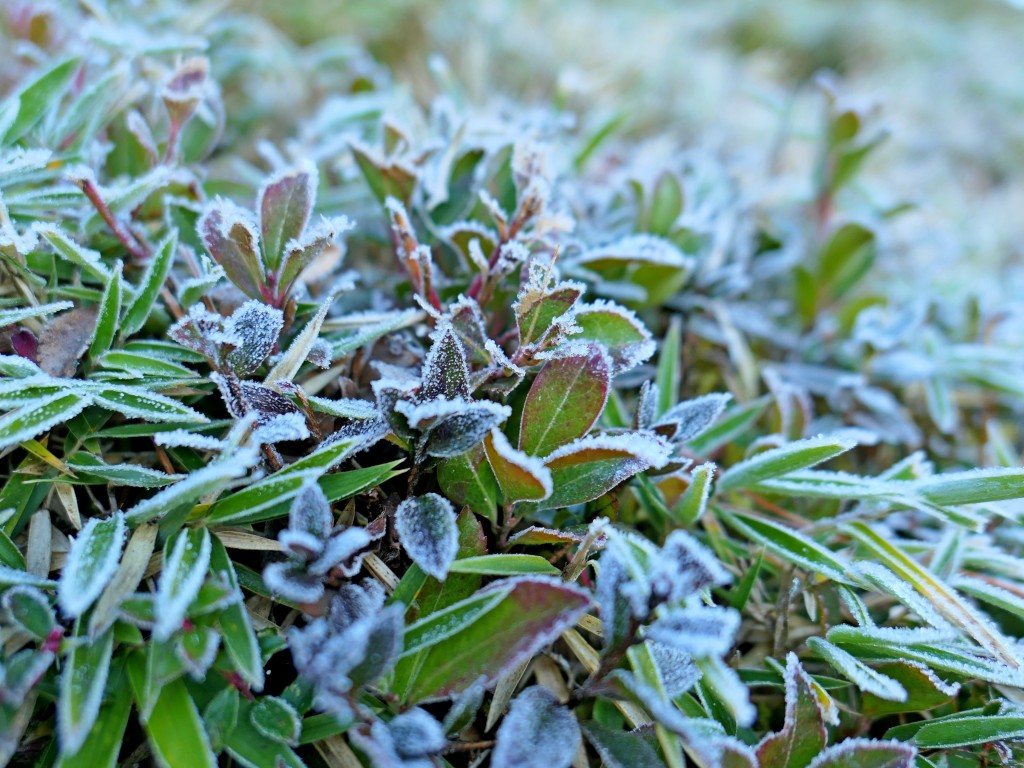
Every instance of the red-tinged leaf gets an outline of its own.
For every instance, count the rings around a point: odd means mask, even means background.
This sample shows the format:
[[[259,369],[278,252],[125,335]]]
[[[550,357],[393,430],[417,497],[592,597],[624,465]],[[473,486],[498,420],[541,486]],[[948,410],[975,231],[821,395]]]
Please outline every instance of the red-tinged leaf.
[[[250,297],[261,298],[260,287],[265,280],[263,267],[258,250],[257,235],[253,223],[244,218],[244,213],[228,204],[218,200],[204,212],[197,225],[197,231],[212,258],[223,267],[232,283]]]
[[[582,589],[553,578],[536,576],[505,579],[492,583],[469,598],[426,620],[447,626],[457,619],[461,606],[490,595],[496,598],[492,607],[482,612],[478,611],[468,623],[453,634],[442,634],[443,639],[428,648],[424,656],[421,673],[409,695],[410,702],[443,699],[463,690],[482,677],[489,686],[515,666],[527,660],[570,628],[591,605],[591,599]]]
[[[425,575],[407,614],[409,620],[421,619],[471,597],[481,586],[482,576],[477,573],[450,573],[443,582]],[[470,512],[464,511],[457,518],[459,545],[456,562],[460,559],[473,558],[486,554],[486,538],[479,520]],[[393,690],[400,693],[408,691],[421,669],[425,651],[401,658],[394,672]]]
[[[520,433],[519,448],[531,456],[546,456],[558,448],[587,433],[601,415],[608,397],[611,375],[611,365],[607,354],[600,345],[593,343],[570,345],[569,351],[547,361],[534,381],[524,404]]]
[[[810,680],[793,653],[787,657],[787,665],[785,677],[786,690],[785,694],[786,706],[784,728],[779,732],[766,736],[757,747],[757,755],[761,768],[805,768],[824,749],[827,738],[823,713]]]
[[[535,526],[531,526],[510,537],[508,541],[508,546],[530,546],[563,545],[583,542],[586,537],[586,529],[576,531],[570,530],[558,530]]]
[[[440,487],[448,498],[458,504],[468,506],[476,513],[483,516],[494,523],[497,519],[498,485],[482,445],[478,445],[464,453],[442,461],[438,469],[437,476]]]
[[[538,458],[530,456],[512,447],[508,440],[500,430],[494,429],[484,441],[484,447],[489,465],[501,490],[502,498],[507,505],[523,501],[539,501],[550,495],[552,491],[551,473]]]
[[[644,434],[626,435],[601,435],[583,438],[551,454],[545,462],[551,473],[554,492],[547,498],[530,506],[536,510],[562,507],[594,500],[636,474],[652,467],[660,468],[668,460],[670,447],[658,438]]]
[[[292,169],[279,174],[270,180],[261,191],[258,202],[264,257],[270,269],[277,269],[286,245],[290,241],[300,237],[309,219],[316,195],[315,171]]]
[[[829,748],[816,757],[810,764],[810,768],[913,768],[917,749],[907,744],[896,741],[878,741],[860,738],[851,738]]]

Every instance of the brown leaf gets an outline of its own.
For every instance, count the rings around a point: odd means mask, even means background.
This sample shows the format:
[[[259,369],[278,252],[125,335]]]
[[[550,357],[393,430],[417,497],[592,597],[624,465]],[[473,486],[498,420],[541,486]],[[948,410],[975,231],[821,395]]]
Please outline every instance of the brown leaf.
[[[78,361],[85,352],[92,337],[96,324],[97,314],[95,309],[77,308],[58,316],[47,325],[40,336],[38,350],[38,363],[44,372],[57,377],[72,377],[77,369]]]

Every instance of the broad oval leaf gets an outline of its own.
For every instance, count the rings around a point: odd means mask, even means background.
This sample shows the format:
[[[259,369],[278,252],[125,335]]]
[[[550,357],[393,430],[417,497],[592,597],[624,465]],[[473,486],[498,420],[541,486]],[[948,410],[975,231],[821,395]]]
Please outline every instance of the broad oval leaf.
[[[260,191],[257,205],[259,212],[264,258],[269,268],[276,270],[280,264],[286,245],[292,240],[300,237],[309,219],[315,199],[317,179],[315,169],[290,169],[273,176]]]
[[[474,512],[494,522],[497,520],[497,506],[499,493],[497,481],[489,463],[484,447],[478,445],[463,453],[445,460],[439,465],[437,474],[438,482],[445,495],[457,504],[469,506]]]
[[[808,768],[913,768],[916,751],[912,746],[896,741],[878,741],[860,738],[851,738],[830,747],[815,758]]]
[[[512,446],[505,435],[499,430],[495,429],[484,439],[484,447],[489,465],[500,488],[503,501],[507,504],[512,504],[522,501],[537,501],[547,498],[553,490],[551,472],[540,459],[528,455]]]
[[[403,547],[412,560],[427,574],[443,580],[458,551],[458,531],[455,514],[450,501],[436,494],[428,493],[423,496],[407,499],[400,504],[395,513],[395,527]]]
[[[593,343],[572,344],[568,351],[548,360],[541,369],[530,388],[523,409],[520,431],[519,449],[531,456],[546,456],[558,448],[587,433],[601,415],[608,397],[611,377],[611,365],[608,355],[600,345]]]
[[[497,732],[491,763],[494,768],[518,768],[535,764],[539,755],[548,768],[569,768],[582,741],[579,725],[570,710],[561,705],[553,693],[541,686],[532,686],[521,692],[513,701],[507,714]]]
[[[523,554],[493,554],[465,558],[455,560],[449,568],[449,573],[473,573],[487,575],[510,576],[524,574],[558,574],[559,572],[548,560],[540,556]]]
[[[667,462],[671,448],[654,435],[637,433],[625,435],[603,435],[581,438],[554,452],[545,459],[545,464],[551,473],[553,490],[550,496],[529,506],[533,509],[548,509],[582,503],[596,499],[631,477],[649,468],[660,468]]]
[[[599,300],[575,310],[571,318],[582,331],[572,336],[573,340],[591,340],[604,346],[612,361],[613,373],[618,374],[632,369],[649,359],[657,349],[650,332],[632,311],[608,301]]]

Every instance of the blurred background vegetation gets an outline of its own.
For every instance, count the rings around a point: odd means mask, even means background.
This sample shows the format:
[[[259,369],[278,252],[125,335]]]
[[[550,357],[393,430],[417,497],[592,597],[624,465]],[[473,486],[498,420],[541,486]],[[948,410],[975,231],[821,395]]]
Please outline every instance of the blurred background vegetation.
[[[337,37],[348,37],[390,68],[396,81],[425,103],[437,90],[438,79],[453,81],[471,104],[510,97],[540,106],[555,103],[580,120],[596,124],[620,114],[619,133],[634,139],[713,149],[732,159],[731,166],[780,191],[794,168],[793,184],[809,184],[806,169],[813,137],[820,128],[820,95],[810,82],[815,73],[828,69],[842,76],[844,94],[876,105],[891,137],[871,159],[857,190],[872,207],[910,203],[915,207],[892,220],[877,274],[911,297],[925,287],[958,302],[969,290],[988,304],[1007,304],[1008,313],[1024,285],[1024,75],[1024,13],[1017,3],[998,0],[487,0],[349,0],[333,3],[316,0],[237,0],[233,7],[255,11],[302,45],[338,46]],[[439,60],[449,69],[438,75]]]

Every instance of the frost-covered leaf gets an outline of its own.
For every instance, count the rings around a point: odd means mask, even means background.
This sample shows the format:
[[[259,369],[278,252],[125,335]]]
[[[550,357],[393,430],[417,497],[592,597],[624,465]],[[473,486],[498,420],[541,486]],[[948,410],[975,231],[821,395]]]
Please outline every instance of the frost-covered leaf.
[[[551,495],[535,504],[537,509],[548,509],[586,502],[597,498],[636,474],[650,468],[661,468],[669,458],[669,446],[653,435],[637,433],[625,435],[599,435],[584,437],[555,450],[545,458],[544,463],[551,473],[553,491]]]
[[[211,544],[209,531],[205,528],[190,528],[180,533],[165,546],[164,561],[155,601],[156,621],[153,632],[157,641],[165,641],[180,628],[189,606],[195,598],[206,577],[211,557]]]
[[[113,647],[113,631],[109,630],[101,637],[87,642],[82,639],[73,646],[62,669],[57,718],[58,732],[62,749],[69,753],[74,753],[81,747],[94,725],[98,716],[109,671]]]
[[[824,749],[827,738],[823,710],[811,681],[791,652],[787,658],[785,678],[785,694],[786,706],[784,727],[780,732],[765,737],[756,748],[760,768],[806,768]]]
[[[64,460],[66,464],[81,480],[90,480],[108,483],[112,485],[148,488],[161,487],[184,478],[184,475],[176,474],[172,475],[138,464],[106,464],[97,456],[84,452],[78,452]]]
[[[116,513],[107,519],[91,518],[72,542],[67,561],[61,573],[58,589],[58,600],[65,616],[74,617],[81,615],[98,597],[117,569],[126,532],[125,517],[121,512]]]
[[[354,223],[345,216],[331,218],[322,217],[320,221],[307,229],[301,237],[287,242],[283,261],[279,271],[278,289],[280,296],[290,290],[294,282],[308,266],[315,263],[337,240],[338,236],[354,227]],[[336,283],[334,288],[341,290],[340,286]]]
[[[821,574],[835,581],[844,583],[849,580],[846,574],[848,566],[839,555],[806,536],[781,524],[761,518],[738,513],[728,513],[720,509],[716,512],[723,517],[729,525],[755,541],[763,544],[772,552],[812,572]]]
[[[732,646],[735,633],[739,626],[740,616],[736,612],[715,607],[695,606],[682,609],[670,610],[647,628],[645,636],[662,644],[675,648],[696,658],[713,655],[718,656],[726,655]]]
[[[220,642],[220,635],[214,628],[203,625],[195,625],[186,628],[175,640],[173,644],[175,655],[184,665],[187,672],[193,679],[203,680],[215,660]]]
[[[334,302],[334,295],[328,295],[321,303],[317,313],[309,320],[304,328],[293,340],[287,349],[268,374],[265,381],[268,386],[280,381],[290,382],[298,372],[316,341],[331,306]]]
[[[81,58],[69,58],[48,69],[7,98],[12,102],[17,102],[16,116],[3,133],[3,143],[12,144],[22,138],[30,131],[52,110],[56,107],[64,96],[68,85],[81,63]]]
[[[639,291],[642,298],[639,303],[649,305],[661,302],[676,293],[685,283],[694,265],[694,260],[680,251],[670,240],[650,235],[641,234],[629,236],[603,246],[585,251],[571,261],[574,267],[604,278],[597,286],[598,291],[612,292],[625,282]]]
[[[288,169],[275,175],[262,187],[258,196],[257,207],[259,211],[264,257],[269,268],[275,271],[281,261],[287,242],[300,237],[309,219],[316,196],[317,176],[315,168]]]
[[[718,420],[731,398],[729,394],[714,393],[686,401],[672,407],[655,422],[654,427],[667,427],[666,437],[676,443],[686,443],[704,432]]]
[[[469,373],[462,344],[457,334],[450,324],[441,326],[435,334],[431,348],[423,364],[422,379],[418,394],[421,401],[435,400],[443,397],[450,400],[469,397]]]
[[[38,317],[43,317],[75,307],[72,301],[62,301],[52,303],[34,306],[9,309],[0,309],[0,327],[18,324],[25,320]]]
[[[30,439],[61,423],[68,421],[90,405],[92,399],[89,395],[58,391],[57,393],[37,399],[12,410],[0,417],[0,449],[9,447]]]
[[[496,768],[524,768],[535,764],[539,755],[545,763],[552,768],[569,768],[582,741],[580,729],[573,714],[558,702],[557,698],[548,690],[540,686],[532,686],[524,690],[513,700],[508,713],[497,731],[495,747],[492,754],[492,765]]]
[[[437,473],[438,482],[445,495],[456,504],[469,506],[473,511],[493,521],[496,521],[499,490],[497,482],[483,446],[477,445],[460,455],[448,458],[439,465]]]
[[[845,438],[818,437],[793,442],[782,446],[764,451],[730,468],[722,474],[717,483],[718,492],[754,487],[759,483],[819,464],[852,449],[856,443]]]
[[[880,673],[852,655],[821,638],[811,637],[806,641],[809,647],[857,686],[862,692],[871,694],[887,701],[904,702],[908,697],[907,690],[897,681]]]
[[[91,396],[95,404],[120,413],[129,418],[136,418],[148,421],[165,422],[206,423],[209,419],[195,410],[169,397],[138,387],[123,385],[105,384],[96,386]]]
[[[531,456],[513,447],[503,432],[495,429],[485,438],[484,446],[488,463],[500,488],[502,500],[508,504],[524,501],[539,501],[549,497],[553,489],[551,472],[540,459]]]
[[[912,768],[917,751],[911,746],[897,741],[878,741],[861,738],[849,738],[825,750],[810,763],[809,768]]]
[[[482,678],[485,685],[490,685],[519,663],[527,660],[573,625],[591,605],[590,597],[577,587],[549,577],[531,576],[505,579],[492,583],[472,596],[426,618],[406,630],[406,653],[414,642],[418,648],[426,648],[419,675],[408,695],[410,702],[444,698],[465,689]]]
[[[201,498],[225,488],[238,478],[242,476],[258,461],[259,455],[254,449],[239,449],[230,458],[223,458],[189,474],[186,478],[141,501],[126,512],[127,521],[134,525],[171,514],[184,508],[189,508]]]
[[[223,609],[218,618],[218,624],[224,647],[235,668],[252,689],[258,691],[263,688],[264,680],[263,660],[258,642],[247,608],[242,600],[235,569],[223,545],[218,538],[213,537],[212,542],[210,565],[212,574],[224,574],[230,587],[238,593],[238,599]]]
[[[581,728],[587,740],[599,755],[607,768],[664,768],[664,764],[659,757],[656,750],[644,734],[611,729],[597,721],[593,720],[582,724]]]
[[[252,724],[261,734],[270,739],[294,746],[297,744],[301,728],[300,718],[294,707],[285,699],[273,696],[266,696],[258,699],[253,705],[249,714]]]
[[[570,281],[562,282],[550,288],[547,284],[550,274],[546,267],[531,265],[529,282],[524,285],[513,308],[516,314],[520,346],[525,347],[544,340],[556,319],[571,311],[586,288],[581,283]],[[542,275],[539,280],[533,273],[539,270]]]
[[[207,206],[197,225],[197,232],[210,255],[225,271],[233,284],[251,298],[260,298],[265,278],[264,268],[259,249],[259,236],[251,216],[233,204],[219,198]]]
[[[997,468],[956,473],[947,473],[920,480],[913,484],[914,491],[933,503],[947,506],[999,501],[1024,497],[1024,469],[1014,468]]]
[[[404,758],[424,757],[441,753],[448,744],[442,726],[425,710],[419,707],[414,707],[399,714],[387,724],[396,751]]]
[[[177,250],[178,240],[177,231],[173,230],[159,245],[149,263],[133,299],[126,310],[119,329],[121,338],[128,338],[142,328],[149,316],[160,292],[164,287]]]
[[[573,321],[582,331],[573,335],[573,340],[589,340],[597,342],[604,346],[613,362],[613,374],[619,374],[632,369],[645,362],[654,354],[656,347],[649,330],[632,311],[611,302],[599,300],[576,309],[573,313]]]
[[[684,524],[694,524],[704,515],[711,494],[713,477],[716,465],[710,462],[701,465],[692,471],[689,486],[675,505],[673,512],[676,518]]]
[[[496,427],[505,421],[511,414],[511,407],[487,401],[471,401],[461,404],[457,412],[449,413],[438,418],[427,428],[424,451],[427,455],[444,458],[448,458],[462,454],[479,443]]]
[[[284,324],[283,312],[261,302],[250,300],[234,311],[224,324],[223,336],[230,340],[232,347],[225,356],[225,360],[235,374],[242,377],[252,374],[263,362],[274,348]]]
[[[546,362],[532,384],[523,408],[518,448],[531,456],[546,456],[558,448],[585,434],[599,418],[607,400],[611,376],[611,365],[607,354],[601,346],[593,343],[582,343],[570,347],[564,352]]]
[[[114,266],[111,278],[105,287],[97,313],[97,317],[95,326],[88,350],[91,359],[96,359],[109,350],[114,338],[117,334],[121,311],[123,295],[123,264],[119,259]]]
[[[16,586],[6,590],[0,600],[6,619],[38,640],[45,640],[57,621],[48,599],[40,590],[30,586]]]
[[[423,496],[407,499],[401,503],[395,513],[395,526],[403,547],[412,560],[425,572],[443,581],[458,550],[458,534],[454,511],[450,503],[439,495],[431,493]]]

